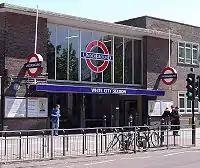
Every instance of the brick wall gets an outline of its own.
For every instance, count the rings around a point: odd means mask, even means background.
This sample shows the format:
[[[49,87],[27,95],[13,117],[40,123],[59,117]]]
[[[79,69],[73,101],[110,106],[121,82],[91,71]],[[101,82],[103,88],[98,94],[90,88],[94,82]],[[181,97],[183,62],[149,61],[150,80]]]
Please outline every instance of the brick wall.
[[[35,17],[13,13],[6,12],[4,13],[5,17],[5,34],[4,39],[5,37],[5,66],[8,70],[10,75],[16,75],[19,77],[23,77],[27,73],[24,65],[27,61],[28,56],[34,53],[35,35]],[[3,124],[9,127],[7,128],[11,130],[22,129],[34,129],[49,128],[49,121],[46,119],[19,119],[13,118],[15,119],[4,119]],[[44,60],[43,65],[43,72],[46,72],[47,67],[46,64],[47,40],[47,20],[39,17],[38,26],[38,34],[37,53],[41,54]],[[25,96],[26,92],[25,85],[22,85],[18,92],[14,91],[12,87],[5,89],[5,96]],[[37,94],[33,96],[41,96]],[[25,81],[21,81],[20,80],[21,84]],[[42,96],[47,96],[44,93]]]
[[[9,69],[10,73],[14,75],[24,75],[24,71],[23,66],[27,61],[28,56],[30,56],[33,52],[34,54],[35,30],[35,17],[13,13],[6,13],[6,45],[5,43],[6,51],[6,63],[5,67]],[[44,72],[46,72],[46,62],[47,40],[47,23],[46,19],[40,18],[39,17],[38,26],[38,36],[37,53],[41,54],[43,56],[44,60]]]
[[[167,99],[171,97],[175,104],[177,104],[178,95],[178,91],[184,91],[186,90],[185,86],[186,84],[185,80],[187,75],[190,71],[190,68],[193,67],[194,69],[194,73],[196,74],[200,74],[200,70],[199,66],[183,65],[178,64],[178,41],[173,41],[171,44],[171,66],[175,68],[176,69],[178,74],[178,78],[175,84],[174,84],[170,87],[163,86],[163,84],[158,87],[167,91],[166,96],[162,99]],[[168,32],[169,28],[170,28],[171,33],[178,34],[182,36],[182,40],[185,41],[199,43],[200,45],[200,28],[192,26],[164,20],[148,17],[146,19],[146,28]],[[148,79],[146,80],[151,80],[153,73],[154,75],[157,73],[167,65],[168,59],[168,41],[164,42],[160,39],[157,40],[157,43],[155,38],[149,38],[149,44],[147,48],[148,53],[153,50],[150,48],[148,48],[152,45],[157,46],[163,45],[162,51],[158,54],[154,53],[157,55],[157,62],[160,66],[160,69],[155,70],[152,74],[150,70],[154,67],[154,64],[152,68],[152,64],[148,64],[150,65],[147,71],[148,71]],[[147,54],[147,58],[148,57],[152,54]],[[170,97],[169,93],[171,89],[171,95]]]
[[[5,57],[4,59],[5,53],[5,13],[1,13],[0,18],[0,74],[2,77],[3,73],[3,72],[5,64]]]

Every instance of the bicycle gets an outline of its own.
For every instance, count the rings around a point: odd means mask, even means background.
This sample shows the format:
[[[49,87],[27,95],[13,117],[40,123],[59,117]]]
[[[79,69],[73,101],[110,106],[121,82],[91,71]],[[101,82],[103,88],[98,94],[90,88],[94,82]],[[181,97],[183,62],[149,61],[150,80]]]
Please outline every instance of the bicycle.
[[[108,145],[107,150],[106,148],[106,152],[110,151],[108,150],[112,148],[119,142],[119,146],[123,148],[124,147],[123,136],[124,136],[123,133],[119,133],[118,135],[118,130],[116,129],[114,129],[114,137],[113,138]]]
[[[121,150],[131,150],[131,146],[134,150],[135,149],[134,145],[134,141],[136,144],[135,144],[139,149],[143,148],[143,149],[147,147],[144,146],[145,142],[143,141],[147,140],[141,136],[140,137],[139,131],[136,130],[136,134],[134,137],[134,132],[132,131],[127,132],[129,133],[119,133],[118,135],[118,132],[115,128],[114,133],[114,137],[110,143],[109,143],[107,148],[106,151],[107,153],[111,148],[115,148],[114,147],[119,141],[119,146]],[[136,127],[135,129],[137,129]]]
[[[148,146],[151,147],[150,143],[151,144],[153,145],[153,147],[157,147],[160,143],[161,144],[161,146],[164,141],[164,137],[163,133],[165,132],[161,132],[161,136],[159,133],[159,129],[155,129],[155,126],[159,124],[157,123],[158,124],[154,124],[152,129],[149,129],[151,128],[147,126],[145,127],[140,128],[140,132],[142,132],[142,135],[138,135],[140,136],[140,139],[145,139],[146,141],[147,144],[148,142]]]

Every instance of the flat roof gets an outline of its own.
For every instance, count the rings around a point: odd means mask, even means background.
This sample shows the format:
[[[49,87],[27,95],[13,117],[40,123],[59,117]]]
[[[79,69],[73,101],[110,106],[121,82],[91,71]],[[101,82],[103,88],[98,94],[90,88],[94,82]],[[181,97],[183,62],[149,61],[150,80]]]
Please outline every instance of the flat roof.
[[[169,38],[169,34],[165,32],[155,30],[136,27],[119,24],[100,21],[84,18],[69,15],[65,14],[57,13],[43,10],[39,10],[39,17],[47,19],[47,23],[59,24],[78,28],[91,30],[98,31],[106,33],[114,34],[124,36],[130,37],[141,38],[145,36],[157,37],[158,38],[167,39]],[[0,4],[0,12],[9,12],[27,15],[36,16],[36,13],[37,9],[24,7],[5,3],[1,3],[3,4]],[[181,35],[173,34],[171,32],[170,37],[173,40],[178,40],[182,39]]]

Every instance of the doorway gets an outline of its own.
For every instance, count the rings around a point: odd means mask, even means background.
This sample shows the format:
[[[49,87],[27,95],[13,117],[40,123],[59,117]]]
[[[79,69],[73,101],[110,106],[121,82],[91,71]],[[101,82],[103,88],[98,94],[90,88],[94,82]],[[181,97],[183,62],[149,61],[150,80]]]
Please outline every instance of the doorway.
[[[133,100],[129,101],[124,101],[124,113],[125,125],[129,125],[130,117],[131,115],[133,119],[132,121],[133,123],[131,124],[136,125],[140,124],[139,123],[139,119],[138,110],[137,100]]]

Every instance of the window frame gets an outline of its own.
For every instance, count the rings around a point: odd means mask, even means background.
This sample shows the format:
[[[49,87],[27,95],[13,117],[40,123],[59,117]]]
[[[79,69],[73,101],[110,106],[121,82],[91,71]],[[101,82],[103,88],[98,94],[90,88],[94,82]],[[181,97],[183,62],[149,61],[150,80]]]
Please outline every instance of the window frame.
[[[179,91],[178,94],[178,101],[179,113],[182,114],[192,114],[192,112],[191,108],[187,108],[187,102],[186,91]],[[180,108],[180,98],[184,98],[184,108]],[[200,102],[198,102],[198,107],[194,109],[198,111],[194,113],[196,114],[200,114]],[[184,110],[184,112],[179,111],[181,110]],[[191,112],[188,112],[188,110],[191,110]],[[185,96],[180,96],[182,94]],[[197,101],[197,98],[196,99]]]
[[[192,42],[182,41],[178,41],[178,52],[177,57],[178,55],[178,64],[194,65],[199,65],[199,43]],[[189,47],[186,47],[187,44],[190,45],[190,56],[191,58],[190,63],[186,61],[186,59],[188,60],[186,57],[186,49],[189,49]],[[180,52],[180,48],[184,48],[184,57],[181,57],[179,56]],[[197,59],[196,59],[193,58],[194,52],[195,51],[197,51]],[[184,44],[184,46],[180,46],[180,43]],[[197,64],[195,63],[194,62],[195,59],[197,61]],[[184,60],[182,63],[179,59]],[[197,49],[194,48],[194,46],[197,46]]]

